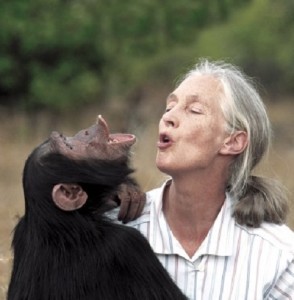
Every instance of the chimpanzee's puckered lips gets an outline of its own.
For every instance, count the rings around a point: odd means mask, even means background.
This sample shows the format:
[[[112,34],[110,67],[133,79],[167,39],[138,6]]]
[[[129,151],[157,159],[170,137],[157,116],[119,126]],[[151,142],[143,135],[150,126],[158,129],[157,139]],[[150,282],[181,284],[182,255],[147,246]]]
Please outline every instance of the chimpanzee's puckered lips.
[[[104,118],[100,115],[97,118],[97,123],[98,127],[101,126],[103,132],[108,141],[109,144],[122,144],[120,143],[131,145],[135,143],[136,139],[136,138],[134,135],[130,134],[119,133],[111,134],[109,132],[109,128],[107,123]]]

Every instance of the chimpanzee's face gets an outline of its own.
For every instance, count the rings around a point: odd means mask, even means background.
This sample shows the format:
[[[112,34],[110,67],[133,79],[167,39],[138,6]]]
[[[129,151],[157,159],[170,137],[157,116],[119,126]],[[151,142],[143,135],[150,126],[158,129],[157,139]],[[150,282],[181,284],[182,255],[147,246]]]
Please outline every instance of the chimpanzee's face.
[[[67,137],[57,132],[52,132],[49,141],[50,144],[53,149],[73,159],[94,158],[104,160],[112,160],[123,159],[127,157],[129,149],[134,143],[136,139],[134,135],[130,134],[123,134],[119,133],[115,134],[110,134],[106,121],[99,115],[95,124],[88,128],[80,131],[72,137]]]

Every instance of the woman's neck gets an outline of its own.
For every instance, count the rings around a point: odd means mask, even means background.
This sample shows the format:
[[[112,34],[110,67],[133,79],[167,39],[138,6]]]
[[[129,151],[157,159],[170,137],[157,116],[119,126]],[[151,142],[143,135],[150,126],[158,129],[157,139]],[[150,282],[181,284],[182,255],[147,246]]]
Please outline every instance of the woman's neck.
[[[174,235],[183,247],[189,256],[193,256],[207,235],[217,216],[225,200],[225,193],[224,184],[217,186],[212,182],[209,186],[196,180],[192,182],[186,181],[180,183],[174,180],[166,188],[163,199],[163,212],[168,223]]]

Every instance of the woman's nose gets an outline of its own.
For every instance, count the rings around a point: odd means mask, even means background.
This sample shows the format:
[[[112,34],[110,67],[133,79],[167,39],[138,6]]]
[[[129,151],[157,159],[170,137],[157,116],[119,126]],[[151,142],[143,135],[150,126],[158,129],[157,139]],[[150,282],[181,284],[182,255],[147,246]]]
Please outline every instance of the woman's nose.
[[[177,127],[178,125],[178,119],[175,115],[175,114],[170,111],[166,112],[165,112],[162,117],[162,120],[166,126]]]

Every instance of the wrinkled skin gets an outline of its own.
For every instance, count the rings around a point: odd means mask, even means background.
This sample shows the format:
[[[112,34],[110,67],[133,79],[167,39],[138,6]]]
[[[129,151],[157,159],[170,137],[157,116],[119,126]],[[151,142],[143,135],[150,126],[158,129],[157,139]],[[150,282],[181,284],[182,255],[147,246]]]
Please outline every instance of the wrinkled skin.
[[[130,134],[110,134],[106,121],[99,115],[95,124],[88,128],[80,131],[72,137],[66,137],[56,131],[51,134],[50,141],[51,145],[63,154],[69,157],[78,159],[85,158],[98,158],[101,160],[113,160],[126,159],[128,156],[128,152],[131,146],[135,143],[136,139],[134,135]]]
[[[135,143],[136,139],[135,135],[119,133],[110,134],[108,125],[101,115],[99,115],[95,124],[87,128],[80,131],[72,137],[67,137],[60,133],[55,131],[51,135],[49,141],[49,151],[57,151],[73,159],[85,159],[92,158],[102,160],[119,160],[124,161],[128,159],[130,147]],[[142,211],[146,201],[145,195],[140,189],[136,182],[131,180],[126,184],[122,184],[119,189],[116,195],[108,199],[108,204],[109,210],[120,205],[120,209],[118,219],[124,223],[126,223],[138,217]]]

